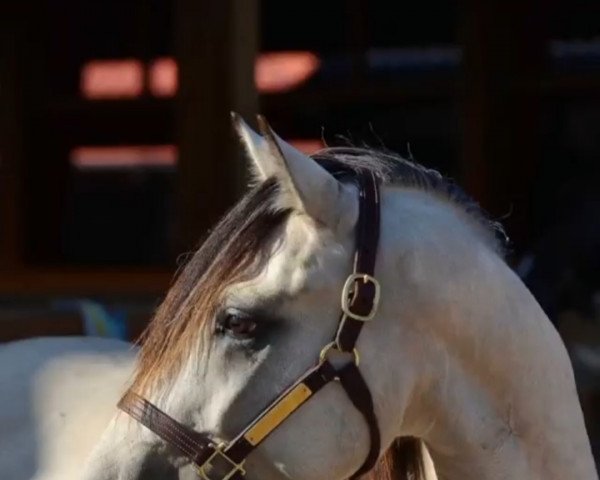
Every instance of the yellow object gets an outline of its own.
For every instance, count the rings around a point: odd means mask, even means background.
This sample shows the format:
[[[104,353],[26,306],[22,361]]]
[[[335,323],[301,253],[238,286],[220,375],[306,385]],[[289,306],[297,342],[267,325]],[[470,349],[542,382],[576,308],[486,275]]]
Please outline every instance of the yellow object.
[[[301,383],[294,388],[276,405],[261,418],[257,422],[244,436],[249,443],[254,446],[259,443],[312,395],[313,392],[305,384]]]

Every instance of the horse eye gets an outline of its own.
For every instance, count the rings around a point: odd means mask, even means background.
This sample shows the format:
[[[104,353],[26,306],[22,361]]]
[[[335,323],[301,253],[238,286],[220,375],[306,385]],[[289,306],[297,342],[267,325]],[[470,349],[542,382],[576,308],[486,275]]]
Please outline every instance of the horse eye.
[[[248,338],[252,336],[256,330],[257,326],[257,323],[251,315],[232,309],[226,312],[220,324],[220,329],[228,333],[237,338]]]

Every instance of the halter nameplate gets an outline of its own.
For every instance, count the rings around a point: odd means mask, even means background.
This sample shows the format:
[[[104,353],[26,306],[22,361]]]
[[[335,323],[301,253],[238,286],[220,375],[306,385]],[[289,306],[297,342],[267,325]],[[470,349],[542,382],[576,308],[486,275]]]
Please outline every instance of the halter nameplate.
[[[309,398],[313,392],[303,382],[295,387],[276,405],[255,423],[244,437],[249,443],[254,446],[258,445],[267,435],[277,428],[280,424]]]

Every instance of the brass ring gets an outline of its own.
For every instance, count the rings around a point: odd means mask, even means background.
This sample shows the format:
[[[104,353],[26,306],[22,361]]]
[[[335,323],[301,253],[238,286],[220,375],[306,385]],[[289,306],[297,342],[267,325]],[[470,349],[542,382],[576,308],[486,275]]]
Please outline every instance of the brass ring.
[[[336,350],[340,351],[339,347],[335,341],[332,341],[324,346],[321,351],[319,355],[319,362],[322,363],[326,360],[327,355],[330,350]],[[353,363],[358,366],[360,362],[360,356],[358,351],[355,347],[351,352],[353,356]]]

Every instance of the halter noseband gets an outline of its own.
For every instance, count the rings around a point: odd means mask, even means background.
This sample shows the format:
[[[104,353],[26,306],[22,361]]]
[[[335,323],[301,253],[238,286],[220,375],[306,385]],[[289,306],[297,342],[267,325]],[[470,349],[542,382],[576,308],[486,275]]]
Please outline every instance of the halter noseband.
[[[346,281],[341,294],[341,316],[334,340],[322,349],[317,364],[304,373],[299,379],[273,401],[247,426],[233,440],[218,445],[208,435],[195,431],[177,421],[137,394],[129,391],[119,402],[119,408],[152,431],[187,457],[195,466],[200,477],[204,480],[242,480],[245,474],[244,463],[249,454],[295,411],[305,403],[324,386],[334,380],[339,382],[353,404],[365,419],[370,435],[370,450],[362,465],[351,478],[356,479],[373,468],[380,453],[380,433],[370,391],[359,369],[359,355],[356,344],[363,326],[376,315],[381,288],[374,274],[380,227],[380,205],[378,181],[372,172],[360,171],[354,175],[359,191],[359,216],[356,228],[356,248],[353,270]],[[327,358],[332,349],[352,354],[352,360],[337,370]],[[219,476],[214,476],[214,471],[223,473]]]

